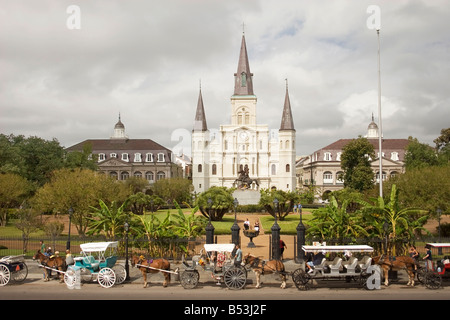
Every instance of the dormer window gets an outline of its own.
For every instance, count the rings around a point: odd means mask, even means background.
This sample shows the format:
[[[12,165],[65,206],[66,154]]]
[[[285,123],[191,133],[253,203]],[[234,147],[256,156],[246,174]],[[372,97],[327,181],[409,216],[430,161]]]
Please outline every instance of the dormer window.
[[[165,161],[165,157],[163,153],[158,153],[158,160],[156,161],[160,162],[164,162]]]
[[[398,152],[392,152],[391,155],[391,160],[398,161],[399,159],[399,157]]]
[[[332,160],[332,156],[330,152],[325,152],[324,155],[324,161],[330,161]]]
[[[153,154],[151,153],[147,153],[146,156],[145,161],[148,162],[153,162]]]
[[[111,153],[110,156],[112,158],[117,158],[117,154],[115,153]]]
[[[104,161],[106,159],[106,155],[103,153],[99,153],[98,156],[98,162]]]
[[[141,154],[142,153],[135,153],[134,160],[134,162],[140,162],[142,161]]]
[[[127,153],[122,153],[122,158],[120,158],[124,161],[128,162],[129,161],[129,157]]]

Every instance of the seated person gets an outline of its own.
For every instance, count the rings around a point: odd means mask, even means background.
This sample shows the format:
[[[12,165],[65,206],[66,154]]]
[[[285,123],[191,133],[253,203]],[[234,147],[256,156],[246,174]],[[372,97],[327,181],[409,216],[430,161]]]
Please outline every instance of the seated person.
[[[320,265],[325,257],[324,253],[321,251],[314,255],[314,256],[312,261],[308,261],[306,265],[309,268],[308,273],[312,273],[314,269],[314,266]]]

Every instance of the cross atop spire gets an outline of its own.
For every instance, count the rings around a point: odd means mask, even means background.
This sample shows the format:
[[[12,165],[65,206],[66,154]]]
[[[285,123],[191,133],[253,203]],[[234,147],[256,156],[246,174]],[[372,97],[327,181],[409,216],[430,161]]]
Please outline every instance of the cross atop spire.
[[[253,75],[250,71],[247,50],[246,45],[245,36],[243,33],[240,52],[237,72],[234,74],[235,78],[235,86],[234,95],[254,95],[253,90],[253,84],[252,79]]]

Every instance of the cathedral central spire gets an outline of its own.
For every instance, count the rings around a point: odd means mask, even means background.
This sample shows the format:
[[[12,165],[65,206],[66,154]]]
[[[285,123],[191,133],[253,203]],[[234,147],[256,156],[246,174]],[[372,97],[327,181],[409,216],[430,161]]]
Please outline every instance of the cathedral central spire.
[[[253,90],[253,84],[252,79],[253,75],[250,70],[247,51],[245,39],[245,35],[242,35],[242,39],[240,52],[237,72],[234,74],[235,78],[235,84],[234,95],[254,95]]]

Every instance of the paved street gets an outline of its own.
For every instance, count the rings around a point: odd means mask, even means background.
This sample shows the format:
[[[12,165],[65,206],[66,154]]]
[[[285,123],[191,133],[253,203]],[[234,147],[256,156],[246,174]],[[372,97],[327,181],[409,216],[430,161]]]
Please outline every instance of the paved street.
[[[399,272],[399,280],[387,288],[383,286],[377,290],[369,290],[361,289],[356,282],[333,281],[317,281],[309,291],[299,291],[288,276],[287,289],[281,289],[278,275],[263,275],[263,286],[259,289],[254,289],[255,279],[253,272],[249,272],[246,287],[241,290],[230,290],[223,284],[217,285],[207,271],[200,270],[200,280],[196,289],[184,289],[174,276],[168,288],[162,288],[163,277],[160,273],[151,275],[149,287],[143,288],[142,278],[138,270],[130,267],[131,281],[108,288],[103,288],[97,282],[83,283],[80,289],[70,289],[64,284],[55,279],[45,283],[42,278],[42,271],[34,261],[26,261],[30,271],[27,278],[23,283],[15,284],[11,283],[0,288],[0,306],[4,310],[19,310],[25,314],[33,315],[35,311],[44,312],[45,307],[52,316],[71,312],[89,317],[112,317],[116,318],[120,315],[127,317],[148,316],[154,313],[184,319],[188,316],[211,318],[245,317],[271,319],[281,315],[286,317],[297,312],[310,316],[316,311],[331,315],[335,313],[343,315],[350,310],[368,310],[389,311],[389,316],[410,314],[417,316],[416,307],[427,308],[442,308],[442,300],[450,300],[450,287],[445,286],[437,290],[430,290],[419,284],[413,288],[406,286],[406,276]],[[291,272],[300,266],[290,261],[285,261],[286,269]]]
[[[365,290],[360,288],[357,282],[346,283],[342,280],[321,280],[315,281],[313,287],[307,291],[298,291],[289,275],[287,281],[287,288],[283,290],[279,288],[281,282],[278,275],[262,275],[263,287],[255,290],[255,277],[253,272],[249,272],[246,287],[242,290],[230,290],[224,285],[217,285],[209,272],[199,269],[200,277],[198,286],[194,289],[184,289],[174,275],[168,288],[162,288],[163,277],[161,273],[149,275],[150,285],[144,289],[142,277],[137,269],[130,266],[130,282],[115,286],[111,288],[103,288],[95,282],[83,283],[80,289],[68,289],[66,285],[55,279],[48,282],[42,281],[42,270],[35,261],[26,260],[29,271],[28,277],[23,283],[15,284],[11,281],[8,285],[0,288],[0,300],[111,300],[212,300],[330,300],[450,300],[450,287],[444,280],[442,289],[430,290],[421,284],[411,287],[406,286],[406,273],[399,271],[399,279],[388,287],[383,286],[378,290]],[[285,264],[287,271],[291,272],[300,266],[289,259]],[[176,264],[172,269],[177,268]]]

